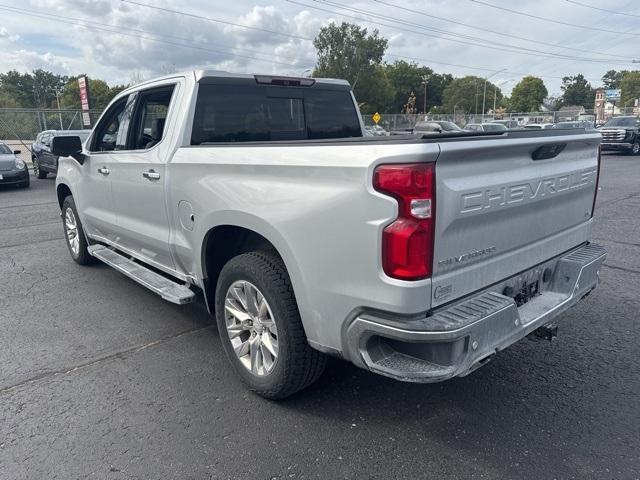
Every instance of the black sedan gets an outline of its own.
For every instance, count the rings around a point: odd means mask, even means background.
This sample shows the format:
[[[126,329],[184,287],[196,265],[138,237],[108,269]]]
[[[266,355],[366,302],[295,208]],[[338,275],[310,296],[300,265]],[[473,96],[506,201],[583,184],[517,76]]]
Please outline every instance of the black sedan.
[[[24,188],[29,187],[30,181],[29,172],[26,163],[22,160],[15,156],[20,153],[20,150],[16,150],[12,151],[6,144],[0,142],[0,185],[16,185]]]

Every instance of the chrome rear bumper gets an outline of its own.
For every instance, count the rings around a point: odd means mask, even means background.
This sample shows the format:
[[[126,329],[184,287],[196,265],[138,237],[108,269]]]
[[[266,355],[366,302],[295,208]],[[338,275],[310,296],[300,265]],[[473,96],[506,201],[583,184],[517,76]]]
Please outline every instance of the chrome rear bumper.
[[[560,314],[574,305],[595,288],[599,279],[599,270],[606,256],[605,248],[595,244],[586,244],[566,254],[551,260],[522,275],[516,276],[489,289],[437,310],[431,316],[407,320],[362,313],[350,323],[345,333],[346,352],[354,363],[369,370],[404,381],[423,382],[437,382],[456,376],[464,376],[483,364],[489,357],[524,337],[543,325],[548,324]],[[513,298],[502,294],[504,285],[522,278],[531,278],[531,272],[540,277],[541,293],[519,307]],[[543,279],[545,269],[549,275]]]

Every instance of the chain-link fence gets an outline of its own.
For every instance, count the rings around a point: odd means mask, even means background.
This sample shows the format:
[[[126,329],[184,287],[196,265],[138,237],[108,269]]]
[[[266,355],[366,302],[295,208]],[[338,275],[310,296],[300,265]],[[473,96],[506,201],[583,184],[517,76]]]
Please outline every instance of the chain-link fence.
[[[81,110],[32,109],[0,108],[0,140],[7,144],[11,148],[15,150],[21,150],[21,157],[26,160],[30,160],[30,148],[37,135],[44,130],[78,130],[88,128],[83,125]],[[90,115],[92,124],[96,122],[102,110],[91,110]]]
[[[528,112],[493,114],[466,114],[461,111],[454,114],[381,114],[378,125],[388,132],[399,132],[412,130],[416,123],[424,121],[450,121],[462,127],[470,123],[483,123],[495,120],[514,120],[518,125],[523,126],[530,124],[551,123],[582,120],[594,122],[596,118],[593,109],[561,109],[563,110],[540,112]],[[615,116],[632,115],[640,115],[640,109],[636,107],[626,107],[624,108],[616,108]],[[375,123],[371,115],[362,115],[363,123],[368,127],[373,127]]]

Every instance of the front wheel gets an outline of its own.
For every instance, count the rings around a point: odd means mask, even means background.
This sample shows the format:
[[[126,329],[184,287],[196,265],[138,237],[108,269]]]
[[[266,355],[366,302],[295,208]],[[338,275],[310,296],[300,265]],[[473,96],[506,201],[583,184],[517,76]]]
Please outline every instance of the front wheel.
[[[47,172],[41,170],[38,159],[33,157],[32,161],[34,174],[38,179],[45,179],[47,176]]]
[[[77,211],[73,197],[70,195],[64,199],[62,207],[62,218],[66,242],[70,253],[74,261],[81,265],[86,265],[94,262],[94,258],[89,253],[87,248],[88,244]]]
[[[640,154],[640,140],[636,140],[633,144],[631,149],[629,153],[631,155],[636,155]]]
[[[281,399],[298,392],[318,379],[325,368],[326,360],[324,355],[310,347],[304,332],[290,279],[282,261],[276,254],[263,252],[251,252],[236,256],[224,266],[218,280],[215,296],[215,311],[220,338],[228,358],[243,381],[251,390],[266,398]]]

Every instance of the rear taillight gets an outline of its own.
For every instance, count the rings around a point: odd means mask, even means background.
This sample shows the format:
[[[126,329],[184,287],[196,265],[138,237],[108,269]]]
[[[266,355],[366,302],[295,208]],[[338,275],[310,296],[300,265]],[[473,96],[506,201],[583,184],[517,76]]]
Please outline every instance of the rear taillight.
[[[599,144],[598,148],[597,167],[596,179],[595,184],[595,188],[592,207],[591,218],[593,218],[596,202],[599,185],[599,180],[601,164],[601,147]]]
[[[398,202],[398,218],[383,230],[382,247],[382,262],[384,271],[388,276],[404,280],[416,280],[429,277],[432,272],[435,214],[435,163],[421,163],[419,164],[399,164],[378,166],[374,172],[373,185],[377,191],[395,198]]]

